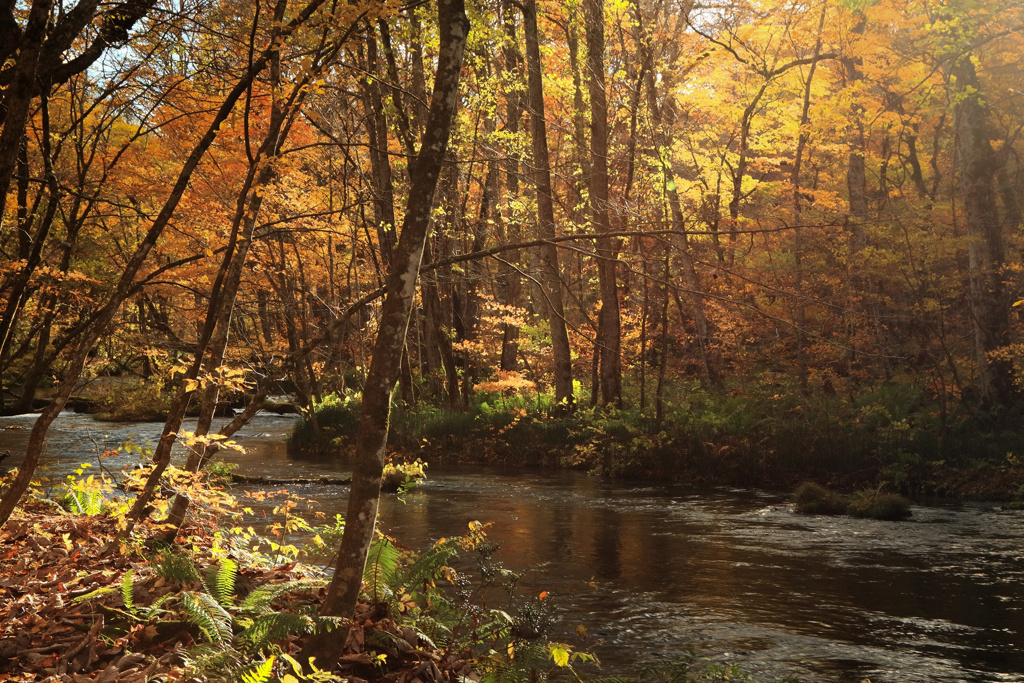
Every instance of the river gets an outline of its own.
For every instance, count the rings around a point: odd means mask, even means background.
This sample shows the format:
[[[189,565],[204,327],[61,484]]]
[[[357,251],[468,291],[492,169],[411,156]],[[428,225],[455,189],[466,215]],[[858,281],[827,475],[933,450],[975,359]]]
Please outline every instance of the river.
[[[488,535],[502,546],[494,558],[524,575],[520,586],[528,592],[548,591],[559,608],[559,629],[569,633],[582,623],[590,635],[583,647],[601,657],[606,674],[625,673],[638,664],[697,650],[715,660],[732,662],[765,680],[794,674],[806,681],[859,681],[866,678],[875,683],[1024,681],[1024,513],[981,503],[916,505],[910,522],[798,516],[792,512],[783,496],[748,490],[698,490],[681,485],[645,485],[610,481],[569,472],[510,471],[464,466],[429,469],[427,482],[405,496],[404,504],[389,496],[381,506],[382,526],[408,545],[424,547],[437,538],[463,533],[471,519],[492,523]],[[60,478],[81,462],[98,463],[95,449],[133,439],[138,443],[155,440],[162,425],[102,423],[82,415],[63,414],[52,426],[46,461],[49,476]],[[260,414],[236,437],[248,452],[225,454],[243,474],[288,477],[344,474],[340,465],[289,460],[284,442],[294,418]],[[0,452],[12,451],[5,465],[17,465],[34,416],[0,418]],[[300,486],[298,493],[315,500],[328,517],[343,510],[346,487]],[[116,471],[139,456],[104,458],[104,466]]]

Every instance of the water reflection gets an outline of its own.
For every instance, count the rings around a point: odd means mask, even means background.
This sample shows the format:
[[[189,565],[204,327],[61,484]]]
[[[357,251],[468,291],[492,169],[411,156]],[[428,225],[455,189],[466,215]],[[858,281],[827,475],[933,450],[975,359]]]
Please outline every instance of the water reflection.
[[[568,609],[564,630],[584,622],[598,642],[590,644],[613,670],[620,670],[639,660],[670,656],[697,646],[761,673],[781,677],[795,672],[809,680],[952,681],[1024,680],[1021,612],[1020,515],[984,507],[918,508],[916,521],[899,524],[864,520],[795,517],[779,497],[741,491],[687,492],[670,487],[631,487],[563,474],[434,472],[430,482],[407,498],[407,504],[387,507],[383,523],[408,541],[429,542],[432,538],[459,532],[473,517],[492,521],[491,536],[504,544],[500,556],[507,565],[528,568],[525,583],[530,589],[551,591]]]

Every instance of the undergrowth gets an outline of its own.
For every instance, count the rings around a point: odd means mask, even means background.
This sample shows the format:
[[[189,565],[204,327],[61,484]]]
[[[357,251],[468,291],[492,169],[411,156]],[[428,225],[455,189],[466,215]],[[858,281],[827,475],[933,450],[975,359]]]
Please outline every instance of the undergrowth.
[[[61,487],[63,504],[81,521],[70,523],[68,533],[53,532],[51,541],[33,540],[31,547],[39,552],[66,547],[74,563],[59,570],[24,562],[17,566],[41,566],[40,582],[66,571],[73,577],[88,576],[91,584],[64,602],[54,603],[39,623],[58,625],[69,620],[91,619],[97,630],[90,634],[121,660],[96,660],[96,666],[146,664],[147,676],[161,667],[196,681],[338,681],[351,677],[374,680],[415,670],[427,660],[450,681],[471,677],[488,682],[546,680],[559,672],[575,677],[578,667],[595,661],[592,655],[548,639],[550,602],[517,591],[519,577],[492,560],[496,545],[487,538],[485,525],[473,521],[464,535],[440,540],[418,553],[377,532],[363,576],[363,592],[353,620],[318,615],[328,576],[315,562],[331,562],[345,523],[338,515],[331,524],[311,525],[299,512],[308,502],[289,494],[276,502],[262,534],[242,521],[254,517],[246,503],[265,502],[278,494],[257,490],[241,500],[197,477],[172,471],[154,502],[153,519],[119,542],[112,542],[145,470],[134,470],[119,489],[103,477],[87,476],[83,466]],[[337,668],[297,660],[305,637],[320,630],[335,631],[347,641],[347,655]],[[198,509],[173,545],[156,540],[169,499],[186,489]],[[28,504],[53,511],[38,487]],[[37,521],[9,527],[16,533],[21,527],[43,531],[48,524]],[[36,659],[12,666],[45,666],[46,660]],[[106,564],[104,546],[113,549],[113,565]]]
[[[961,406],[955,411],[930,399],[926,393],[908,382],[894,382],[847,396],[823,393],[807,395],[777,381],[708,391],[696,383],[675,383],[663,398],[663,415],[659,421],[653,408],[588,407],[583,395],[575,412],[567,416],[557,409],[550,394],[476,393],[468,411],[460,412],[423,403],[411,407],[395,401],[388,443],[396,460],[458,461],[573,468],[603,475],[642,479],[675,479],[787,489],[809,477],[848,488],[877,486],[884,483],[894,490],[913,493],[1012,495],[1024,481],[1024,435],[990,416]],[[318,438],[310,422],[299,423],[289,443],[294,454],[317,457],[350,451],[360,406],[358,395],[330,396],[315,411],[322,438]]]

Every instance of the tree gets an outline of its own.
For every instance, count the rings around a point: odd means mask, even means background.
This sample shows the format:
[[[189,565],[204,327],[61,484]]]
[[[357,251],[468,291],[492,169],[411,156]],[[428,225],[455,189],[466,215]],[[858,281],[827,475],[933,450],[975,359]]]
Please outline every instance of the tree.
[[[528,0],[522,5],[528,79],[527,97],[531,123],[532,174],[536,190],[537,216],[539,235],[544,238],[555,238],[555,221],[549,156],[536,2]],[[567,330],[557,247],[552,243],[540,247],[540,295],[538,303],[550,326],[555,394],[556,401],[570,412],[574,409],[575,403],[572,375],[571,352]]]
[[[987,107],[970,53],[956,59],[951,72],[955,82],[956,105],[954,111],[957,140],[957,164],[965,225],[967,229],[970,277],[969,298],[974,330],[976,360],[978,368],[980,400],[985,408],[1005,407],[1012,404],[1017,392],[1013,382],[1011,359],[1005,355],[1004,349],[1008,343],[1010,298],[1002,281],[1005,258],[1003,227],[996,201],[996,173],[999,166],[992,146]]]
[[[53,399],[41,413],[33,426],[23,463],[16,477],[0,499],[0,525],[5,524],[21,497],[28,487],[42,454],[46,432],[67,401],[84,367],[90,352],[121,306],[135,290],[135,278],[172,218],[201,160],[216,139],[220,127],[232,112],[255,78],[268,64],[277,49],[272,43],[253,59],[233,88],[225,95],[212,120],[182,166],[165,201],[119,275],[116,286],[80,332],[59,389]],[[280,29],[280,36],[285,38],[291,35],[319,9],[324,0],[312,0]],[[168,450],[175,435],[164,435],[158,448],[165,443]],[[197,358],[193,365],[193,380],[197,375],[201,359]]]
[[[462,0],[438,0],[438,19],[440,48],[429,110],[418,154],[410,167],[411,182],[405,216],[390,271],[374,349],[364,388],[354,460],[353,479],[347,509],[345,526],[334,574],[321,610],[322,615],[353,616],[362,582],[363,571],[375,528],[387,438],[392,393],[398,378],[424,247],[428,234],[434,195],[446,153],[455,110],[464,51],[470,27]],[[303,651],[304,657],[317,657],[321,662],[338,657],[345,642],[336,634],[317,632]]]
[[[604,64],[605,38],[604,0],[585,0],[584,5],[589,78],[589,88],[591,112],[590,186],[589,199],[593,232],[606,233],[610,231],[608,164],[608,111]],[[601,298],[601,306],[596,344],[600,358],[600,379],[601,399],[603,403],[622,406],[621,367],[621,330],[618,289],[616,275],[615,248],[611,237],[598,238],[598,270]]]

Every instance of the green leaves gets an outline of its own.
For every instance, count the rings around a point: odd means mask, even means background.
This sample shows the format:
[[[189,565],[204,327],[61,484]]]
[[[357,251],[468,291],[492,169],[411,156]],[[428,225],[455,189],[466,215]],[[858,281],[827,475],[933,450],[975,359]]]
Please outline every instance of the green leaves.
[[[222,558],[216,568],[211,568],[205,582],[207,590],[217,599],[218,603],[224,606],[230,606],[233,601],[235,582],[238,572],[237,564],[229,558]]]
[[[276,656],[272,656],[250,671],[242,674],[241,679],[244,683],[267,683],[273,678],[273,667],[276,660]]]
[[[219,604],[215,598],[206,593],[189,591],[181,594],[182,605],[190,621],[200,628],[206,637],[212,642],[221,644],[230,642],[233,636],[231,615]]]
[[[381,537],[374,542],[370,549],[363,579],[373,600],[378,602],[392,598],[397,587],[391,585],[399,568],[399,551],[388,537]]]
[[[125,607],[130,613],[135,613],[134,592],[134,570],[130,569],[124,574],[121,583],[121,593]]]

